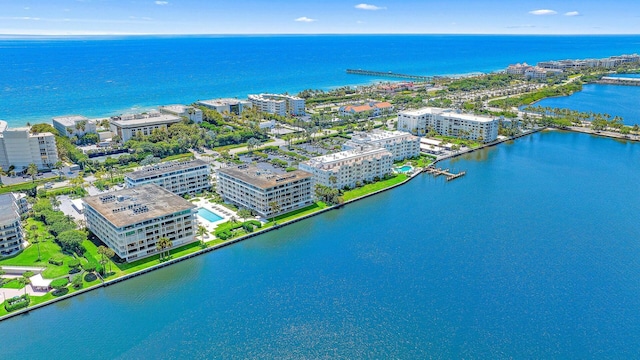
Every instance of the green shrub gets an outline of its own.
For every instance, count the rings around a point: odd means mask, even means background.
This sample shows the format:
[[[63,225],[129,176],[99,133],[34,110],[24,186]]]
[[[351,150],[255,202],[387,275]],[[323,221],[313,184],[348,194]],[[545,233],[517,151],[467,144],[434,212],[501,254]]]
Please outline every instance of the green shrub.
[[[243,229],[249,233],[254,231],[254,230],[253,226],[249,223],[246,222],[242,224]]]
[[[70,268],[76,268],[80,267],[81,264],[79,260],[77,259],[72,259],[68,261],[67,264]]]
[[[58,266],[62,266],[64,264],[63,260],[60,259],[55,257],[53,257],[48,260],[49,263]]]
[[[98,264],[97,263],[92,261],[88,261],[87,263],[82,265],[82,267],[85,271],[90,272],[95,272]]]
[[[30,301],[29,295],[26,294],[24,295],[7,300],[5,304],[5,308],[7,312],[15,311],[16,310],[27,307],[29,305]]]
[[[25,278],[29,278],[35,275],[32,271],[27,271],[22,274],[22,276]]]
[[[57,290],[61,289],[67,286],[69,282],[69,281],[66,277],[64,278],[57,279],[52,281],[50,285],[51,287]]]

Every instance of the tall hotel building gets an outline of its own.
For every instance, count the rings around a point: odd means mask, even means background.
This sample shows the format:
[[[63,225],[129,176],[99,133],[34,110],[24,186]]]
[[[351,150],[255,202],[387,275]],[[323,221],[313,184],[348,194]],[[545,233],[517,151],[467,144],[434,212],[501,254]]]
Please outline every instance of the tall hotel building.
[[[21,224],[21,215],[28,211],[26,198],[22,195],[18,195],[10,193],[0,195],[0,207],[3,211],[0,211],[0,257],[13,255],[23,248],[24,236]]]
[[[354,188],[358,182],[369,181],[373,181],[376,177],[381,178],[391,173],[394,159],[394,155],[388,150],[382,147],[370,145],[359,145],[353,149],[313,158],[299,164],[299,169],[312,173],[316,184],[321,184],[329,187],[341,189],[345,187]]]
[[[260,94],[258,95],[249,95],[249,101],[259,110],[263,112],[282,116],[289,115],[287,114],[296,116],[305,114],[305,100],[295,96],[275,94]]]
[[[112,117],[110,120],[110,127],[112,132],[120,137],[123,143],[129,140],[137,134],[145,135],[149,135],[156,129],[166,130],[169,125],[182,121],[182,118],[178,116],[170,114],[162,114],[158,112],[151,112],[147,114],[124,115],[117,117]]]
[[[158,185],[175,194],[180,195],[187,193],[198,193],[211,187],[210,176],[210,166],[202,160],[197,159],[190,161],[179,161],[169,162],[148,166],[140,170],[129,173],[125,175],[125,184],[129,188],[151,183]]]
[[[196,241],[194,234],[197,228],[196,219],[197,207],[190,202],[154,184],[148,184],[137,187],[89,197],[83,198],[84,213],[86,220],[87,228],[116,253],[121,258],[127,261],[137,260],[157,253],[156,242],[162,237],[167,237],[173,242],[173,248]]]
[[[217,191],[224,200],[253,211],[264,218],[268,218],[306,206],[313,203],[312,174],[298,170],[281,174],[276,174],[263,170],[251,165],[239,165],[217,170]],[[278,209],[272,209],[271,202],[276,202]]]
[[[40,169],[52,168],[54,164],[58,161],[58,156],[55,137],[53,134],[47,132],[41,133],[32,133],[29,127],[24,127],[9,129],[6,121],[0,121],[0,166],[6,171],[12,164],[15,168],[16,172],[24,171],[32,162]]]
[[[426,134],[430,128],[441,135],[467,138],[484,142],[491,142],[497,139],[498,133],[498,126],[499,120],[496,118],[459,113],[453,110],[431,107],[422,108],[422,109],[399,112],[397,125],[398,130],[412,133],[412,134],[421,136]]]

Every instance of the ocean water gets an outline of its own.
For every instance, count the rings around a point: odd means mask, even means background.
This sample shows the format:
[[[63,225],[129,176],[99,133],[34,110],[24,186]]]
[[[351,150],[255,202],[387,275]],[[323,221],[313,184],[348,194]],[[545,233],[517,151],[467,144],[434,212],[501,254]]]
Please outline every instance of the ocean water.
[[[599,57],[640,52],[640,36],[475,36],[453,35],[328,35],[324,36],[233,36],[189,37],[59,38],[0,39],[0,117],[14,126],[32,122],[50,121],[51,117],[69,114],[92,116],[113,115],[171,103],[190,103],[198,100],[224,96],[245,97],[250,93],[265,92],[297,92],[309,88],[327,89],[338,86],[370,83],[387,79],[348,75],[344,70],[352,68],[426,75],[458,74],[497,71],[514,62],[535,63],[542,60]]]
[[[554,131],[526,137],[441,164],[456,171],[467,170],[467,175],[450,183],[424,174],[404,186],[235,245],[105,288],[0,323],[0,339],[21,339],[4,343],[0,348],[0,359],[47,359],[62,354],[97,359],[164,358],[479,358],[488,359],[595,358],[636,358],[640,352],[640,279],[640,200],[636,187],[640,174],[640,144]]]
[[[543,99],[536,104],[544,107],[559,108],[566,108],[586,112],[592,111],[596,113],[609,114],[612,116],[619,116],[623,117],[623,122],[627,125],[640,124],[640,107],[638,106],[640,98],[640,86],[603,85],[595,84],[583,86],[583,90],[566,97],[559,97]],[[639,74],[618,75],[621,76],[633,77]]]

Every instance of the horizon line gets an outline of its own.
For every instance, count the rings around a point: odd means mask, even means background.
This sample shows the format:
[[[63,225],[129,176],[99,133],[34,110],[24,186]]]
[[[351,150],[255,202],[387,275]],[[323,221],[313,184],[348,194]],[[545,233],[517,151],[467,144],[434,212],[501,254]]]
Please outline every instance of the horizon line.
[[[558,33],[554,34],[542,33],[518,34],[510,33],[197,33],[183,34],[177,33],[173,34],[169,33],[99,33],[93,34],[89,33],[81,34],[65,34],[61,33],[43,34],[22,34],[0,33],[0,38],[17,37],[84,37],[223,37],[227,36],[231,37],[236,36],[252,37],[273,36],[365,36],[369,35],[374,36],[397,36],[401,35],[422,36],[428,35],[449,36],[640,36],[640,33]]]

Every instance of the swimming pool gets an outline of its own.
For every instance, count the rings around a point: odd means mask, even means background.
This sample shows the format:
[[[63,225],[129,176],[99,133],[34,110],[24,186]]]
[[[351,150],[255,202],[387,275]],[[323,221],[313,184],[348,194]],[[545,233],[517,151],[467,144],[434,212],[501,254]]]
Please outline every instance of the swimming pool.
[[[404,166],[397,168],[395,168],[396,172],[405,173],[406,173],[412,170],[413,168],[412,166],[408,165],[404,165]]]
[[[212,223],[223,219],[224,218],[215,213],[205,208],[198,208],[197,211],[198,215],[205,219],[206,220]]]

